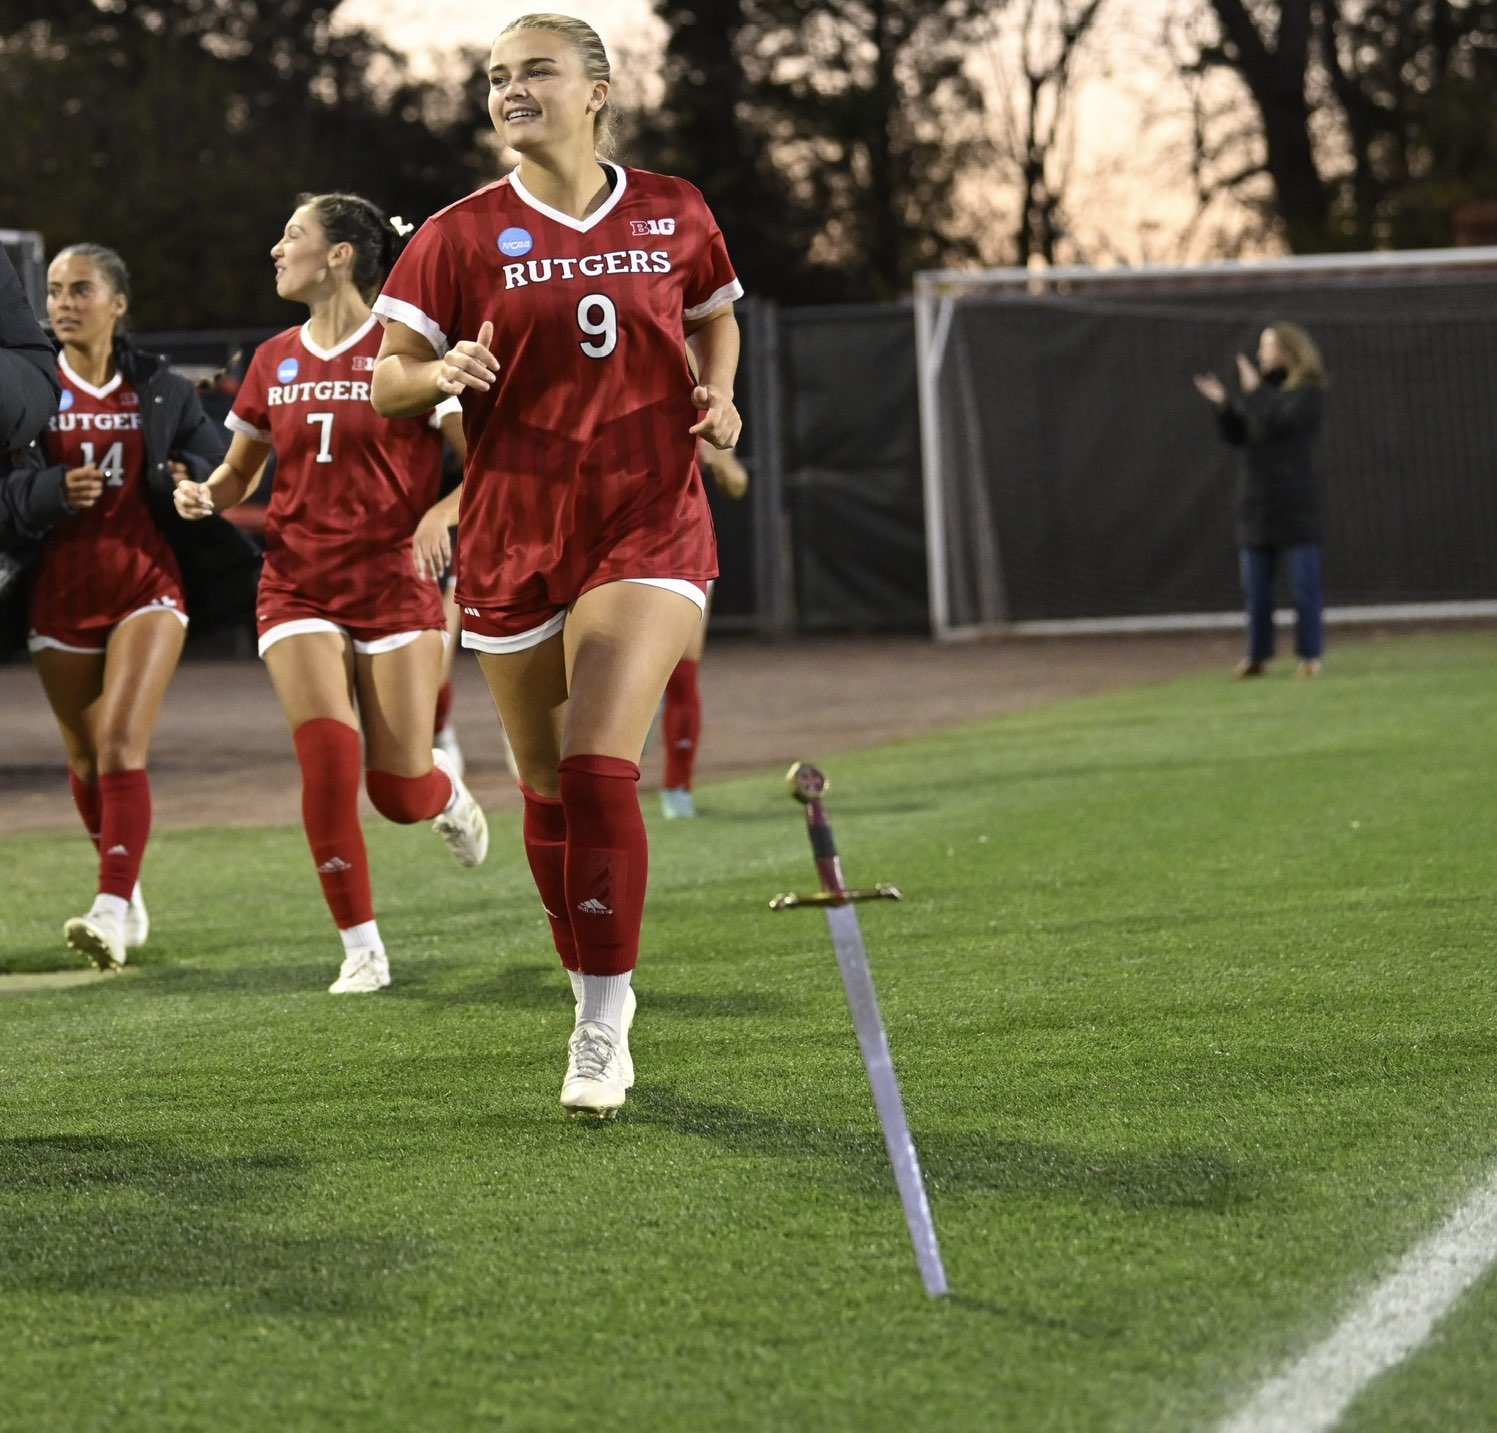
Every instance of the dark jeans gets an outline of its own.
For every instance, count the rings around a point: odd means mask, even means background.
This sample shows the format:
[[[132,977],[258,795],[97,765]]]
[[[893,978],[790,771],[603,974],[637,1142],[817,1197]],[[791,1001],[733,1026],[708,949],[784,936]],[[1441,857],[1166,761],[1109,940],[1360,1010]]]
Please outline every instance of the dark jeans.
[[[1302,660],[1320,659],[1324,651],[1323,598],[1319,545],[1313,543],[1286,548],[1254,547],[1240,549],[1241,578],[1246,601],[1248,628],[1248,659],[1256,663],[1267,662],[1274,654],[1274,589],[1280,556],[1285,557],[1296,616],[1295,651]]]

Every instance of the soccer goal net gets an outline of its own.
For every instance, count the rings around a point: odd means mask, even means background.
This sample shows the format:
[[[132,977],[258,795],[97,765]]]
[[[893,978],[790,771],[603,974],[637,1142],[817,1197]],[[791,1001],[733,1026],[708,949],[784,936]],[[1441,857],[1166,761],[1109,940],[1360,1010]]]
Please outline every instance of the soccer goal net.
[[[1193,389],[1192,375],[1212,371],[1235,384],[1235,354],[1254,352],[1262,327],[1277,319],[1303,323],[1322,349],[1330,379],[1316,459],[1325,498],[1324,572],[1330,621],[1497,615],[1497,248],[1131,270],[932,272],[917,276],[916,305],[931,628],[942,639],[992,632],[1122,631],[1229,625],[1241,621],[1234,532],[1235,452],[1219,439],[1211,407]]]

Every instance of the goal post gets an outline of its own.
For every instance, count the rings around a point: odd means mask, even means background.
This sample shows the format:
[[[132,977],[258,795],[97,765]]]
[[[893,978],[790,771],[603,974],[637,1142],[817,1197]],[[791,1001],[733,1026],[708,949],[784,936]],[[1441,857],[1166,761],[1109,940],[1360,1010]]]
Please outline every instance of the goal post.
[[[1290,318],[1310,330],[1325,354],[1331,382],[1315,460],[1324,490],[1327,617],[1331,622],[1418,620],[1497,614],[1497,247],[1128,269],[932,271],[915,278],[916,336],[931,629],[943,641],[987,634],[1207,629],[1241,623],[1233,521],[1236,453],[1219,439],[1211,409],[1192,387],[1193,374],[1213,370],[1232,383],[1237,352],[1252,351],[1265,324]]]

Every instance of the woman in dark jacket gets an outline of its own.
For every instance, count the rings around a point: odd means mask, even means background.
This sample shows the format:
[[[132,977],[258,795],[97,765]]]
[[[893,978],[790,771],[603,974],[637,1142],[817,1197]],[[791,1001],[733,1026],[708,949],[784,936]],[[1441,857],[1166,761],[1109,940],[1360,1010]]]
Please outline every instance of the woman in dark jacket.
[[[1256,365],[1243,354],[1238,357],[1239,394],[1233,397],[1215,375],[1198,375],[1193,383],[1217,410],[1219,430],[1226,441],[1240,449],[1237,531],[1247,614],[1247,653],[1235,670],[1239,677],[1262,676],[1274,652],[1274,586],[1281,556],[1287,568],[1296,615],[1295,647],[1300,677],[1320,676],[1324,644],[1323,599],[1320,552],[1322,531],[1320,491],[1312,460],[1312,447],[1321,423],[1326,374],[1318,349],[1306,331],[1295,323],[1278,321],[1265,328],[1259,339]]]
[[[56,409],[60,388],[53,367],[50,345],[38,324],[8,254],[0,248],[0,450],[29,444]]]
[[[62,390],[57,415],[7,478],[0,548],[31,560],[26,595],[27,642],[66,747],[74,800],[100,855],[98,893],[90,910],[64,926],[66,942],[103,970],[124,964],[127,948],[143,944],[149,924],[137,881],[152,818],[146,756],[161,705],[182,651],[189,612],[199,615],[184,567],[219,572],[207,615],[220,618],[252,595],[255,553],[227,523],[204,547],[193,533],[190,561],[181,563],[171,541],[192,532],[176,515],[170,494],[178,480],[206,477],[226,450],[225,433],[205,416],[190,382],[124,340],[121,331],[129,300],[128,274],[117,254],[100,246],[80,243],[58,253],[48,270],[47,310],[62,347],[56,362]]]

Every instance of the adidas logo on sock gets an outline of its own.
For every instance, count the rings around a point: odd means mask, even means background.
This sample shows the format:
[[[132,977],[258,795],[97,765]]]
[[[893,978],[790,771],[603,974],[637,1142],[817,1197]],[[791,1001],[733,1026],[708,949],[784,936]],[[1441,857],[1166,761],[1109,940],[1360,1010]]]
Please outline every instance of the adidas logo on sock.
[[[338,856],[334,856],[327,861],[317,866],[318,874],[331,874],[343,872],[352,869],[351,865]]]
[[[117,844],[108,849],[106,854],[111,856],[118,855],[122,855],[129,856],[128,848],[122,844]]]
[[[590,898],[577,905],[577,911],[592,915],[613,915],[612,909],[600,901],[594,898]]]

